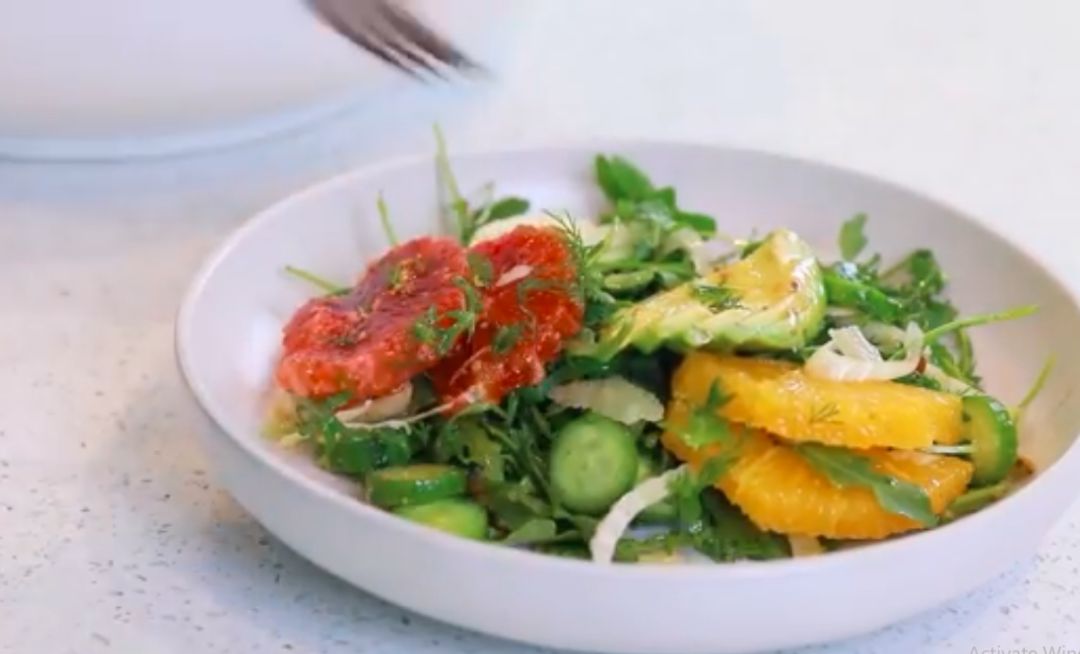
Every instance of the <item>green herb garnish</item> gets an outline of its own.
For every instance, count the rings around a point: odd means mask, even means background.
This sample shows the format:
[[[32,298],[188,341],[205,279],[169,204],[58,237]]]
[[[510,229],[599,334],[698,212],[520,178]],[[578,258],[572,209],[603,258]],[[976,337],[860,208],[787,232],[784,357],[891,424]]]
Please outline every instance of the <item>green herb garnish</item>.
[[[380,193],[377,198],[376,205],[380,220],[381,225],[388,242],[392,246],[397,246],[399,242],[390,220],[388,207],[382,194]]]
[[[879,472],[875,469],[871,460],[851,450],[812,443],[801,443],[794,446],[795,451],[816,469],[827,477],[833,485],[839,488],[860,487],[871,490],[882,508],[892,513],[908,517],[925,526],[934,526],[938,520],[932,509],[928,495],[922,488],[911,483]]]
[[[499,199],[491,199],[477,207],[472,207],[463,195],[450,164],[444,136],[437,124],[434,129],[437,148],[436,153],[436,169],[439,193],[444,211],[444,220],[452,225],[459,241],[463,244],[469,244],[479,229],[489,223],[525,213],[530,207],[529,202],[523,198],[512,196]]]
[[[439,314],[434,306],[429,307],[421,317],[413,324],[412,334],[418,341],[433,348],[437,356],[445,356],[463,334],[471,334],[477,323],[482,309],[482,301],[479,291],[473,283],[463,277],[457,277],[452,281],[464,294],[465,302],[464,307]]]
[[[350,292],[351,288],[339,285],[314,274],[306,270],[291,266],[285,266],[285,271],[289,274],[309,283],[325,292],[328,295],[335,296],[344,295]]]
[[[718,381],[714,380],[710,387],[705,404],[697,407],[691,412],[684,426],[665,425],[667,428],[676,430],[683,441],[693,448],[698,449],[716,443],[732,445],[735,438],[729,422],[717,415],[717,411],[732,398],[724,393]]]
[[[699,282],[690,285],[690,291],[693,296],[712,311],[719,312],[742,307],[740,296],[733,290],[727,286],[708,284]]]
[[[860,213],[842,224],[838,241],[842,258],[846,261],[854,261],[864,249],[868,243],[864,230],[868,218],[866,214]]]
[[[315,444],[320,464],[331,470],[359,478],[375,469],[391,465],[402,465],[409,461],[414,451],[425,444],[430,434],[429,426],[423,423],[364,427],[346,425],[336,416],[336,412],[347,404],[351,394],[345,391],[320,401],[297,397],[297,429],[301,436]]]
[[[508,325],[500,326],[496,331],[492,339],[492,349],[495,354],[500,355],[504,355],[511,351],[519,342],[524,330],[522,323],[515,323]]]

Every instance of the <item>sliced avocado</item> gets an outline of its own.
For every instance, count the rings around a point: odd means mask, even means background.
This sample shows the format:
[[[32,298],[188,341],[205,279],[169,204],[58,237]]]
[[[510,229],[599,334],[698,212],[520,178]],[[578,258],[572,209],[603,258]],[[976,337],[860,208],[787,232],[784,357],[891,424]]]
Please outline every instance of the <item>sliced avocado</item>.
[[[777,230],[769,235],[760,246],[742,260],[719,267],[701,278],[684,284],[620,311],[602,334],[601,342],[611,353],[632,344],[646,353],[665,345],[680,350],[704,348],[722,351],[741,350],[785,350],[800,347],[819,332],[823,325],[826,301],[822,272],[810,247],[790,230]]]

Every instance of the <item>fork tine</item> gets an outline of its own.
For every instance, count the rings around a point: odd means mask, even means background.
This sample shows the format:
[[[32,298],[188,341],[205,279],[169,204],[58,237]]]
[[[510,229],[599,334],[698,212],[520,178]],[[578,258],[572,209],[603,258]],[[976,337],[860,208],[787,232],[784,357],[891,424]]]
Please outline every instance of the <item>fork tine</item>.
[[[321,17],[329,23],[332,28],[366,51],[388,64],[409,75],[419,79],[424,79],[412,67],[395,54],[396,48],[389,48],[372,35],[364,31],[367,22],[363,17],[351,16],[343,16],[339,11],[340,7],[339,3],[310,0],[310,3]]]
[[[408,62],[440,79],[445,80],[445,75],[433,65],[432,60],[425,56],[425,52],[409,39],[408,35],[401,33],[394,25],[386,23],[384,29],[375,29],[382,39],[382,43],[396,55]]]
[[[478,71],[485,69],[426,26],[405,9],[387,2],[378,2],[379,8],[387,21],[410,42],[422,51],[445,64],[461,70]]]

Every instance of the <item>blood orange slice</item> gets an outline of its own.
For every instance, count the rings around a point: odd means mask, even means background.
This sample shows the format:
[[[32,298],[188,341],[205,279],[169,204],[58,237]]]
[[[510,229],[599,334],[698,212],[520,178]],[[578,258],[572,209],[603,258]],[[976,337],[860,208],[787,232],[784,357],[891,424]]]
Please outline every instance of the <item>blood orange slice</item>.
[[[323,397],[344,391],[353,393],[353,402],[386,395],[436,363],[439,357],[432,344],[420,341],[414,334],[414,326],[433,307],[439,321],[446,321],[446,313],[464,308],[466,296],[456,283],[469,273],[465,250],[454,241],[444,238],[422,237],[398,246],[370,265],[354,289],[345,296],[313,299],[299,309],[284,329],[284,354],[277,367],[276,380],[284,390],[304,397]]]
[[[583,307],[572,288],[578,272],[565,238],[556,228],[520,226],[504,235],[478,244],[469,253],[475,260],[490,262],[490,279],[482,288],[482,311],[471,338],[460,342],[451,354],[431,371],[431,376],[443,401],[475,401],[498,402],[512,390],[537,383],[543,379],[546,365],[558,356],[568,338],[576,334],[582,326]]]

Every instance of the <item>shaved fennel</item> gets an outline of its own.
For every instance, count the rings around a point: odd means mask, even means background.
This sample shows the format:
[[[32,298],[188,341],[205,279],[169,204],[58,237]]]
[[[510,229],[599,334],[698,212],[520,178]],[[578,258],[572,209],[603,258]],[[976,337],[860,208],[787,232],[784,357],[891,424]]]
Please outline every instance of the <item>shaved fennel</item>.
[[[852,326],[830,331],[831,340],[818,349],[807,361],[805,365],[808,374],[815,377],[839,381],[891,380],[911,374],[918,368],[923,348],[923,332],[913,323],[908,325],[904,338],[905,359],[884,361],[880,353],[866,338],[858,327]]]
[[[663,500],[670,495],[670,484],[679,475],[683,474],[686,469],[684,465],[658,476],[647,479],[619,499],[610,509],[597,526],[589,545],[590,551],[594,562],[607,564],[612,562],[617,543],[636,516],[650,506]]]

